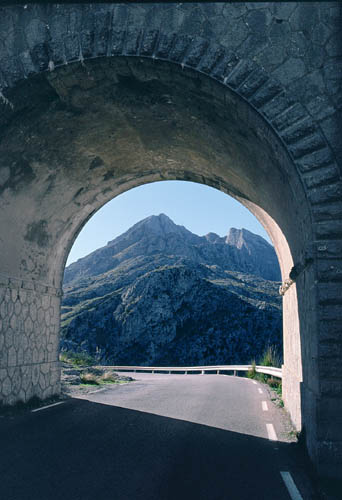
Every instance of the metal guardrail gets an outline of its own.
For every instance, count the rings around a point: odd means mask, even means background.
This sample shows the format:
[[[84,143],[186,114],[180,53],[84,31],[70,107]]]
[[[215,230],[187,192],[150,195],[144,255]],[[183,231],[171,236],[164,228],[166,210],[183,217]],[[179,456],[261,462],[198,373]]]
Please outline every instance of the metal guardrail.
[[[239,371],[247,372],[248,370],[252,368],[252,365],[216,365],[214,366],[204,366],[182,367],[162,367],[140,366],[109,366],[106,368],[110,368],[116,371],[141,372],[153,372],[151,373],[160,372],[175,373],[184,372],[184,374],[188,374],[188,372],[199,372],[203,374],[210,372],[215,372],[218,374],[223,371],[234,372],[234,376]],[[260,366],[256,366],[256,372],[273,376],[278,378],[282,378],[282,369],[280,368]]]

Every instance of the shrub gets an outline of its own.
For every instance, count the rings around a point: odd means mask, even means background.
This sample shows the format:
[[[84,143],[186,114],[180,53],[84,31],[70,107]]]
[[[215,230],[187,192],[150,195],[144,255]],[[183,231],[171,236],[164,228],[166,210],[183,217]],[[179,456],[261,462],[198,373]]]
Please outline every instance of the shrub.
[[[60,354],[60,360],[67,363],[71,364],[75,366],[90,366],[96,363],[93,357],[86,352],[85,351],[79,352],[66,351],[62,351]]]
[[[108,371],[106,372],[105,372],[101,378],[104,383],[116,383],[118,379],[118,375],[112,372]]]
[[[282,361],[281,363],[281,358],[275,345],[269,345],[264,352],[260,360],[259,364],[262,366],[266,366],[281,367]]]
[[[252,379],[256,378],[257,373],[256,370],[256,363],[254,359],[251,363],[251,367],[248,371],[247,373],[247,377]]]
[[[92,373],[82,373],[80,376],[81,381],[83,384],[98,385],[101,383],[98,377]]]

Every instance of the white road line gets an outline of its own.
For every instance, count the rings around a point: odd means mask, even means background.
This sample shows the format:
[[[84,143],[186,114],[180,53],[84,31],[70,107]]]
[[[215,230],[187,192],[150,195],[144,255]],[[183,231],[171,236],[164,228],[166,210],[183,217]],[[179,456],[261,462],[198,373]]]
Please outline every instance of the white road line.
[[[261,394],[263,394],[263,392],[261,388],[258,388],[258,392]]]
[[[35,409],[30,412],[37,412],[51,407],[59,405],[64,403],[64,401],[62,401],[60,402],[54,403],[46,406]]]
[[[257,382],[253,380],[253,382],[252,380],[253,384],[257,385]]]
[[[106,390],[108,388],[106,387],[99,389],[86,393],[89,394],[95,394]]]
[[[289,493],[292,500],[303,500],[303,498],[300,493],[295,484],[290,472],[286,471],[280,471],[280,473]]]
[[[273,441],[277,441],[277,437],[273,424],[269,423],[266,424],[266,425],[268,437],[269,440]]]
[[[262,410],[264,411],[268,411],[267,401],[266,403],[266,401],[262,401]]]

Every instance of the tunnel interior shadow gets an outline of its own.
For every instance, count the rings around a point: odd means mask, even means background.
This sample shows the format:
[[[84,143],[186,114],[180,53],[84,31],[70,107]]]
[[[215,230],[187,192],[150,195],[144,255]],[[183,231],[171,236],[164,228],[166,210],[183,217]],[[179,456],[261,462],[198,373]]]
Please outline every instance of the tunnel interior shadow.
[[[237,499],[288,500],[288,493],[280,477],[280,470],[305,470],[307,463],[298,453],[298,445],[291,443],[275,442],[208,426],[134,410],[76,399],[71,399],[64,404],[42,412],[26,414],[15,418],[2,418],[0,429],[1,452],[0,457],[0,498],[8,500],[96,500],[176,500],[218,500]]]

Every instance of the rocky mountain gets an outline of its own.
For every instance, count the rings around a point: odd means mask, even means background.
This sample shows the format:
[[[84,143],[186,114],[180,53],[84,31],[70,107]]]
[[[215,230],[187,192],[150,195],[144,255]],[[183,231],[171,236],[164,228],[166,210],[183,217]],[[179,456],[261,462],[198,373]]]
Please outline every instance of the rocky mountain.
[[[72,264],[65,270],[64,285],[76,284],[80,279],[94,277],[113,269],[123,262],[133,258],[161,255],[182,257],[201,264],[216,265],[224,269],[258,275],[268,280],[280,281],[280,273],[278,261],[273,247],[260,236],[256,235],[245,229],[238,230],[232,227],[226,237],[221,237],[213,233],[201,237],[192,233],[182,226],[176,225],[167,215],[161,214],[157,216],[151,216],[139,222],[122,235],[111,241],[105,246]]]
[[[126,232],[103,247],[72,264],[65,270],[62,315],[62,349],[87,351],[93,355],[96,351],[110,364],[172,364],[177,365],[246,362],[259,355],[268,343],[281,347],[281,304],[278,292],[280,273],[274,249],[262,238],[246,230],[231,229],[225,238],[212,233],[201,237],[174,223],[165,214],[142,220]]]

